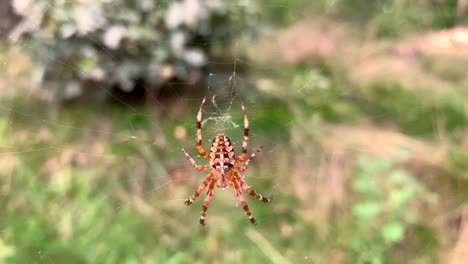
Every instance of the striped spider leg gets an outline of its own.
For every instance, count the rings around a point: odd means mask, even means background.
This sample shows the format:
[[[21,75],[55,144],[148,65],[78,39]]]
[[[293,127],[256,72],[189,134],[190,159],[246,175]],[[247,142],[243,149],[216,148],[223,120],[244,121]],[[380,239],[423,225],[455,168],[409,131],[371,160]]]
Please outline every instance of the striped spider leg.
[[[267,203],[271,201],[271,198],[266,198],[256,192],[249,186],[238,172],[242,172],[246,170],[256,154],[262,149],[261,147],[254,152],[247,158],[247,150],[249,130],[249,123],[244,105],[242,105],[242,109],[244,117],[244,134],[242,146],[242,154],[236,157],[234,151],[232,143],[228,136],[224,133],[220,133],[214,137],[209,154],[202,148],[202,133],[201,128],[202,114],[202,110],[206,100],[206,96],[202,101],[198,111],[196,124],[197,126],[197,150],[205,159],[209,160],[209,165],[198,165],[193,158],[183,149],[182,150],[187,159],[196,170],[212,170],[191,197],[185,200],[186,205],[192,204],[199,195],[208,187],[208,189],[202,207],[202,211],[200,219],[200,224],[205,226],[206,218],[206,213],[210,200],[213,195],[215,186],[224,188],[233,185],[236,196],[241,204],[249,219],[253,225],[257,222],[250,211],[248,206],[242,193],[243,190],[260,201]],[[245,161],[244,165],[238,166],[235,164]]]

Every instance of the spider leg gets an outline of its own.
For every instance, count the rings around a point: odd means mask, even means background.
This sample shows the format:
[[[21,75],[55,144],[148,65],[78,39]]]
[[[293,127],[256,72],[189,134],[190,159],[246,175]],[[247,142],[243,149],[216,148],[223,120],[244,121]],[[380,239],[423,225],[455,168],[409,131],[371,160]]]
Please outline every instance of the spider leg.
[[[236,166],[236,169],[242,172],[246,170],[248,167],[251,161],[256,155],[256,153],[260,152],[262,150],[263,146],[262,146],[258,148],[255,152],[251,153],[250,157],[247,160],[244,164],[244,166]]]
[[[205,224],[206,216],[206,212],[208,208],[209,203],[213,194],[213,192],[216,181],[212,179],[210,185],[209,185],[207,193],[205,197],[204,202],[202,206],[202,212],[200,218],[200,225],[204,226]]]
[[[252,224],[256,224],[256,220],[255,219],[250,211],[248,206],[243,195],[238,182],[237,179],[233,178],[232,182],[234,186],[235,192],[238,199],[247,215],[249,219]]]
[[[264,197],[260,194],[254,191],[245,181],[239,173],[235,172],[236,178],[239,182],[242,188],[249,194],[259,200],[265,203],[269,203],[271,200],[271,196],[270,198],[266,198]]]
[[[198,165],[194,159],[182,148],[182,152],[183,152],[187,159],[191,164],[192,166],[198,170],[207,170],[211,168],[213,168],[209,165]]]
[[[197,120],[196,124],[197,128],[197,149],[200,154],[205,158],[209,160],[210,158],[210,157],[207,152],[203,149],[202,144],[202,133],[201,129],[202,113],[202,109],[205,103],[206,99],[206,97],[204,97],[200,106],[197,116]]]
[[[186,199],[184,203],[187,205],[191,205],[195,200],[201,193],[206,187],[211,180],[212,180],[213,174],[214,173],[210,173],[207,177],[199,186],[196,192],[188,199]]]
[[[247,149],[249,130],[249,124],[245,108],[243,104],[242,105],[242,109],[244,117],[244,133],[242,149],[242,153],[240,156],[236,157],[236,161],[239,162],[240,162],[244,161],[247,157]]]

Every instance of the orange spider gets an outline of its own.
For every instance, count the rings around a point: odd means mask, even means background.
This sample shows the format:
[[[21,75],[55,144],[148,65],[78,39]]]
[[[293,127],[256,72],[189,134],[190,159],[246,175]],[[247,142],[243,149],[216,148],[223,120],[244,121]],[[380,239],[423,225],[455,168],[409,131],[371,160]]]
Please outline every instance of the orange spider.
[[[208,170],[212,169],[212,171],[206,178],[191,197],[185,201],[186,206],[192,204],[205,188],[208,186],[208,190],[202,206],[202,211],[200,219],[200,224],[205,226],[206,213],[210,200],[213,194],[215,183],[219,186],[223,188],[233,184],[236,195],[252,224],[257,222],[250,211],[242,193],[240,186],[249,194],[266,203],[270,202],[272,197],[266,198],[254,191],[245,181],[239,173],[245,171],[248,167],[250,162],[262,148],[261,147],[251,154],[247,161],[247,146],[249,130],[249,125],[244,105],[242,105],[242,109],[244,116],[244,135],[241,155],[236,158],[231,140],[223,133],[219,133],[214,139],[209,154],[202,148],[202,133],[201,129],[202,111],[206,98],[206,96],[202,101],[197,117],[197,150],[203,157],[210,161],[210,165],[198,165],[192,157],[182,148],[182,151],[192,166],[198,170]],[[236,162],[242,162],[245,161],[244,166],[236,166]]]

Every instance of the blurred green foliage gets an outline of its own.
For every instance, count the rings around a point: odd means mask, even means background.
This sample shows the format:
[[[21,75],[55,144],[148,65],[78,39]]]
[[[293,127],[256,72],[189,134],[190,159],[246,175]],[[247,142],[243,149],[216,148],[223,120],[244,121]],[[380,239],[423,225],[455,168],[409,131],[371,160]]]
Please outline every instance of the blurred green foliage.
[[[376,0],[372,1],[360,0],[320,0],[309,4],[316,8],[318,14],[324,13],[333,16],[339,20],[357,23],[361,26],[365,27],[370,35],[376,37],[401,37],[409,33],[419,32],[424,30],[449,28],[458,24],[462,25],[468,21],[468,12],[465,10],[458,11],[458,0],[441,1],[433,0],[419,0],[415,1],[407,0]]]
[[[385,263],[388,258],[388,255],[394,245],[403,240],[408,225],[413,225],[420,221],[418,214],[411,210],[411,204],[421,199],[429,199],[429,195],[419,180],[409,173],[403,170],[394,168],[391,161],[386,159],[374,160],[370,160],[365,157],[360,157],[357,162],[358,170],[352,186],[356,196],[352,210],[354,218],[349,229],[351,233],[349,239],[348,246],[348,250],[350,250],[351,262],[356,263]]]

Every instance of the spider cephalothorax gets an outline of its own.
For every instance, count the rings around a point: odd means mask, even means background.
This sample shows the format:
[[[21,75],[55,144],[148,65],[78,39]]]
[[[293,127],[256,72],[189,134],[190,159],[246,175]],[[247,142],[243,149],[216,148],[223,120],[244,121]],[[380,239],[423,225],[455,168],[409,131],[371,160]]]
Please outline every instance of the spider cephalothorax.
[[[185,201],[185,205],[190,205],[208,185],[208,190],[202,208],[202,213],[200,219],[200,224],[205,226],[205,218],[209,202],[213,194],[215,184],[219,187],[227,187],[233,184],[236,195],[252,224],[256,224],[256,221],[251,213],[242,193],[241,188],[254,197],[266,203],[270,202],[272,198],[266,198],[254,191],[245,181],[239,173],[245,171],[248,167],[250,162],[261,149],[261,147],[252,153],[247,160],[247,146],[249,130],[249,125],[244,105],[242,107],[244,118],[244,135],[242,147],[242,154],[236,158],[231,140],[223,133],[219,133],[213,140],[209,155],[202,147],[202,135],[201,131],[202,109],[206,99],[204,98],[199,109],[197,116],[197,151],[211,163],[208,165],[198,165],[192,157],[182,148],[182,151],[193,167],[199,170],[207,170],[211,169],[212,171],[206,178],[191,197]],[[245,161],[244,166],[236,166],[236,163]]]

